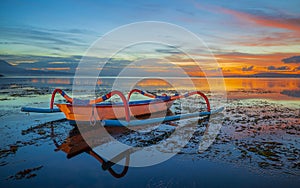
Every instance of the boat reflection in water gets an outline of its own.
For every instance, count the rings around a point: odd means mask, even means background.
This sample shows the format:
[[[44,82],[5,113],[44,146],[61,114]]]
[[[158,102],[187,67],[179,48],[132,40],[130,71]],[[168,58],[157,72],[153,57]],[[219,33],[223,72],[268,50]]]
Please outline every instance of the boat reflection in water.
[[[76,125],[70,132],[66,139],[59,140],[61,139],[55,134],[55,128],[51,125],[51,136],[54,143],[56,147],[55,151],[62,151],[66,153],[68,159],[72,158],[83,153],[87,153],[101,163],[101,166],[104,171],[108,171],[111,175],[117,178],[121,178],[127,173],[130,160],[130,155],[135,152],[140,150],[140,148],[135,148],[134,146],[143,147],[155,144],[167,138],[176,128],[169,125],[170,129],[164,129],[164,131],[159,130],[163,125],[155,129],[150,130],[142,133],[139,135],[145,139],[139,144],[133,143],[128,145],[133,146],[126,150],[122,151],[115,155],[112,159],[108,160],[98,154],[95,150],[96,149],[103,146],[108,147],[105,145],[114,141],[124,142],[127,138],[131,139],[135,139],[139,129],[144,129],[145,126],[134,129],[129,129],[125,127],[108,127],[98,126]],[[115,171],[113,168],[116,163],[118,163],[117,167],[118,166],[123,166],[123,170],[120,172]],[[155,135],[157,136],[152,136],[154,131],[161,133]],[[125,160],[125,164],[120,165],[121,160]]]
[[[60,140],[58,136],[55,133],[55,128],[51,125],[51,137],[56,147],[56,151],[62,151],[66,153],[68,159],[72,158],[83,153],[87,153],[101,163],[101,166],[104,171],[108,171],[111,175],[117,178],[120,178],[126,175],[130,161],[130,155],[138,151],[142,148],[157,144],[162,141],[170,137],[177,127],[177,123],[173,122],[164,123],[155,125],[152,124],[135,127],[130,129],[126,127],[105,127],[99,124],[92,126],[84,124],[75,126],[69,133],[66,139]],[[132,147],[129,147],[129,149],[118,152],[114,157],[108,160],[98,154],[95,150],[99,149],[99,147],[108,147],[107,144],[117,141]],[[205,128],[206,132],[208,128],[208,123],[209,117],[205,117],[197,120],[199,126]],[[116,165],[124,168],[119,172],[113,169]],[[173,115],[172,111],[167,111],[167,115]],[[145,116],[140,119],[146,119],[149,117]],[[161,116],[159,115],[153,115],[156,117]],[[127,143],[129,139],[131,142]],[[121,161],[125,161],[125,164]]]
[[[101,163],[102,168],[105,172],[107,170],[111,175],[117,178],[121,178],[127,173],[129,164],[130,155],[134,150],[129,149],[119,154],[115,157],[113,161],[120,161],[125,158],[125,163],[121,172],[117,172],[112,168],[116,163],[106,160],[102,157],[97,154],[86,142],[77,127],[75,127],[69,132],[69,136],[60,144],[56,136],[54,128],[52,125],[51,129],[51,133],[52,139],[56,147],[56,151],[62,151],[66,153],[68,159],[72,158],[83,153],[87,153]],[[98,137],[98,139],[94,139],[94,146],[99,145],[106,143],[108,138],[101,137],[101,132],[105,131],[100,126],[97,130],[89,131],[84,133],[85,137],[89,134],[90,138],[94,137]],[[112,136],[115,132],[115,136],[120,134],[125,133],[126,129],[123,128],[119,128],[111,131]]]

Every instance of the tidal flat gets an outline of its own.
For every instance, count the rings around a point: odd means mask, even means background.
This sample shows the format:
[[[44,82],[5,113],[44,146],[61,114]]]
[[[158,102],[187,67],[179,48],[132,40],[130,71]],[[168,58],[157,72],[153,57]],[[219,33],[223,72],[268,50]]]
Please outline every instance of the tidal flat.
[[[126,162],[130,163],[130,157],[124,157],[119,164],[111,166],[105,159],[95,155],[93,148],[86,144],[77,128],[70,125],[62,113],[52,114],[46,114],[24,113],[19,110],[23,106],[48,107],[52,89],[59,87],[71,93],[72,82],[49,79],[29,79],[1,78],[0,107],[1,130],[0,165],[0,187],[34,186],[53,187],[80,187],[84,186],[95,187],[195,187],[203,186],[216,187],[224,185],[235,187],[271,186],[276,187],[298,187],[300,183],[300,98],[293,92],[286,92],[292,84],[294,92],[300,90],[299,79],[291,80],[286,87],[282,86],[280,90],[276,87],[277,79],[273,80],[274,84],[266,87],[254,84],[261,81],[253,80],[251,87],[238,87],[227,91],[227,98],[225,108],[222,113],[211,117],[209,121],[205,119],[198,120],[184,120],[155,125],[156,129],[152,127],[140,128],[138,132],[129,130],[110,130],[116,139],[123,143],[133,146],[146,146],[161,143],[172,134],[174,130],[181,127],[182,135],[189,135],[192,131],[192,136],[176,155],[162,163],[148,167],[125,167]],[[193,108],[195,104],[188,100],[183,100],[173,104],[170,110],[175,113],[183,108]],[[160,151],[168,153],[182,145],[180,137],[170,144],[161,146]],[[213,143],[204,151],[199,150],[206,139],[212,139]],[[171,90],[158,89],[150,92],[173,94]],[[185,126],[197,121],[197,127]],[[252,83],[248,79],[245,83]],[[272,83],[271,78],[267,83]],[[57,101],[63,101],[62,97]]]

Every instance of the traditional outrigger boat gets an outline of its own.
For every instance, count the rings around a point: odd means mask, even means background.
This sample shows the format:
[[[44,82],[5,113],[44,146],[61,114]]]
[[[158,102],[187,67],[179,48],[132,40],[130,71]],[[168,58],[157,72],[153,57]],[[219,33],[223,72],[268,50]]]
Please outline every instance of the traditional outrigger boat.
[[[122,92],[116,90],[94,100],[83,100],[69,97],[62,89],[55,89],[52,94],[49,109],[26,107],[22,107],[20,111],[27,112],[48,113],[63,112],[72,125],[81,122],[90,122],[93,126],[97,121],[101,121],[101,124],[105,126],[135,126],[169,121],[200,116],[208,116],[214,113],[221,112],[223,108],[218,109],[214,111],[211,111],[209,101],[206,95],[199,91],[190,92],[183,95],[176,94],[172,96],[169,96],[165,94],[161,95],[157,95],[145,92],[138,89],[134,89],[130,91],[127,98],[126,98]],[[144,120],[136,120],[130,121],[130,118],[139,116],[168,110],[172,105],[175,100],[188,97],[194,95],[200,95],[205,100],[207,112],[198,112],[155,118]],[[133,93],[139,93],[149,98],[148,100],[130,101],[130,99]],[[67,103],[54,103],[57,92],[66,99]],[[107,102],[113,95],[117,95],[121,98],[122,102]],[[59,108],[54,108],[54,104],[58,107]]]

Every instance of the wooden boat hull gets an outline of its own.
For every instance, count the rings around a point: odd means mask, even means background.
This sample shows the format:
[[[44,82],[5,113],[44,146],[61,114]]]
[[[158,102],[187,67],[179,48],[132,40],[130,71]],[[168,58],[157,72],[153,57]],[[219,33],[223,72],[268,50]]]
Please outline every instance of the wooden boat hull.
[[[65,103],[67,104],[55,104],[65,115],[68,120],[75,121],[88,121],[95,120],[97,121],[107,119],[125,119],[126,116],[123,103],[117,103],[113,104],[105,102],[106,103],[102,103],[94,105],[76,105]],[[173,100],[164,101],[160,100],[154,100],[150,100],[138,101],[129,102],[129,108],[130,116],[139,116],[148,114],[152,114],[158,112],[166,111],[173,105]]]
[[[92,100],[85,100],[69,97],[63,90],[56,88],[52,94],[49,109],[26,107],[22,107],[20,111],[27,112],[48,113],[63,112],[71,124],[77,125],[78,122],[88,122],[92,125],[96,125],[97,121],[101,121],[101,124],[105,126],[136,126],[157,123],[165,121],[170,121],[177,120],[183,117],[187,118],[199,116],[207,116],[211,115],[210,104],[207,96],[199,91],[195,91],[180,95],[177,93],[172,96],[168,96],[165,94],[160,95],[160,96],[142,91],[138,89],[131,90],[126,98],[122,92],[115,90],[108,93],[107,94]],[[174,100],[188,97],[194,95],[199,95],[206,101],[207,112],[199,112],[187,114],[170,116],[166,116],[167,111],[172,105]],[[152,99],[137,101],[130,101],[130,96],[134,93],[138,93]],[[56,93],[58,93],[68,102],[64,104],[55,104],[54,101]],[[131,121],[131,117],[136,116],[150,115],[151,113],[150,119],[141,121],[137,120]],[[117,95],[120,98],[122,102],[115,103],[109,102],[105,102],[113,96]],[[153,118],[152,114],[163,111],[166,113],[158,113],[164,117]],[[53,108],[54,104],[59,108]]]

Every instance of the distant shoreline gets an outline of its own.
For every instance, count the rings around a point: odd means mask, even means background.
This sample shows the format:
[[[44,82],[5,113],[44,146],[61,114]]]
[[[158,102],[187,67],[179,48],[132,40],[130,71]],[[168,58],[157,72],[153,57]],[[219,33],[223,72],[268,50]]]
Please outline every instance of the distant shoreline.
[[[69,78],[73,78],[76,74],[77,73],[72,71],[70,72],[46,71],[40,70],[28,70],[21,68],[15,67],[3,60],[0,60],[0,76],[1,78],[5,77],[26,78],[35,78],[48,77],[59,78],[57,77],[63,78],[67,77]],[[271,72],[262,72],[264,73],[259,73],[251,75],[232,75],[222,76],[224,75],[218,76],[211,76],[208,78],[300,78],[300,74],[287,74]],[[105,70],[102,74],[101,78],[117,78],[117,73],[105,72]],[[176,75],[172,77],[162,77],[165,78],[186,78],[189,76],[187,75]],[[204,76],[193,76],[189,77],[194,79],[199,78],[207,78]],[[125,77],[128,78],[142,78],[144,77],[140,77],[136,76],[138,77]],[[92,78],[88,75],[83,75],[82,77],[88,77]],[[154,77],[152,78],[156,78],[158,77]]]
[[[162,78],[175,79],[184,79],[188,78],[195,79],[216,78],[250,78],[248,79],[254,78],[258,78],[256,79],[263,78],[269,78],[273,79],[282,78],[300,78],[300,75],[294,76],[288,76],[284,75],[286,76],[276,76],[278,77],[270,76],[226,76],[222,77],[218,76],[204,77],[123,77],[109,76],[105,76],[99,77],[97,78],[104,79],[110,79],[119,78],[130,79],[141,78],[158,79]],[[27,76],[15,75],[1,75],[0,73],[0,77],[3,78],[63,78],[70,79],[75,77],[73,76],[66,76],[60,75],[62,76],[56,75],[57,76],[51,75],[36,75],[32,76],[26,75]],[[80,77],[77,78],[94,78],[96,77],[86,76],[82,76]]]

